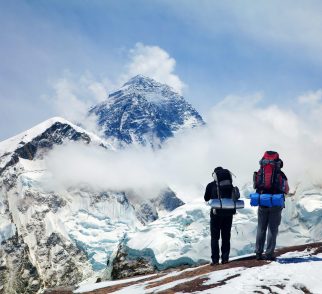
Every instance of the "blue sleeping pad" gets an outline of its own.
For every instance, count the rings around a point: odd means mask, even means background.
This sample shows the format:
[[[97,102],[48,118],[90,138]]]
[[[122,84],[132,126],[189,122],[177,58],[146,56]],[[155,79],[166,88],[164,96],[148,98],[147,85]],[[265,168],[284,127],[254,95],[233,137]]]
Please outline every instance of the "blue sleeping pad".
[[[284,207],[284,194],[265,194],[253,193],[251,194],[250,195],[250,202],[251,206],[256,206],[275,207]]]

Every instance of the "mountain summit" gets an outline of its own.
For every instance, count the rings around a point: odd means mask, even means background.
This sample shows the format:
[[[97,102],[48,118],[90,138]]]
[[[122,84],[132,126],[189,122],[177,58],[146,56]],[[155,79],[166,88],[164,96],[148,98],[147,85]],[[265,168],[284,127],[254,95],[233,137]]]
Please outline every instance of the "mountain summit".
[[[95,114],[98,118],[97,122],[99,126],[103,131],[106,137],[124,144],[138,143],[139,144],[156,146],[175,134],[180,131],[205,124],[199,113],[180,95],[167,85],[158,82],[142,75],[137,75],[131,79],[118,90],[112,93],[108,96],[107,100],[95,106],[89,111],[90,115]]]

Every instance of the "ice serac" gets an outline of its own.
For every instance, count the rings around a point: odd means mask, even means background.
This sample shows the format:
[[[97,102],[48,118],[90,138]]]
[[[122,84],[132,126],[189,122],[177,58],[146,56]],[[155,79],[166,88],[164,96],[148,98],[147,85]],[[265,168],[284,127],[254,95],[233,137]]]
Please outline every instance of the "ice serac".
[[[176,196],[176,195],[168,186],[167,188],[161,189],[158,194],[154,197],[150,199],[143,199],[145,200],[140,199],[139,195],[129,193],[128,195],[136,211],[136,215],[138,219],[141,223],[145,225],[153,221],[154,221],[181,206],[184,205],[184,202]]]
[[[135,144],[151,145],[156,148],[161,143],[178,132],[198,126],[203,125],[204,121],[197,111],[180,95],[167,85],[159,83],[152,79],[141,75],[134,77],[126,83],[118,90],[110,94],[106,100],[92,108],[89,113],[97,115],[97,123],[104,133],[106,137],[122,144]]]

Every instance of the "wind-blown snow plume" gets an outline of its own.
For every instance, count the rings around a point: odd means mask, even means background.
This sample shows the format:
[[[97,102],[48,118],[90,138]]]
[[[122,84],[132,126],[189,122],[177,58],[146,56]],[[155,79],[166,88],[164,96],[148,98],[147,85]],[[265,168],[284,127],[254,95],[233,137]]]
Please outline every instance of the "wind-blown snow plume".
[[[131,49],[129,53],[130,57],[130,62],[126,67],[127,71],[122,77],[122,82],[126,81],[136,75],[141,74],[152,78],[159,82],[164,83],[170,86],[176,90],[180,94],[182,94],[182,91],[185,85],[180,79],[174,72],[176,64],[175,59],[168,54],[165,50],[157,46],[151,46],[145,45],[141,43],[137,43],[133,49]]]
[[[265,150],[277,150],[284,161],[285,171],[289,178],[292,189],[296,187],[297,182],[303,177],[310,177],[315,184],[321,177],[321,159],[319,155],[322,145],[322,141],[318,138],[322,130],[321,120],[317,117],[310,122],[305,119],[315,110],[310,108],[302,113],[284,109],[275,105],[265,106],[260,106],[260,94],[250,97],[241,97],[229,96],[219,103],[209,112],[206,126],[201,127],[186,131],[167,141],[161,150],[151,150],[146,147],[140,147],[130,148],[111,153],[103,150],[90,151],[84,147],[73,145],[59,147],[53,150],[48,160],[48,165],[55,178],[68,183],[86,182],[94,186],[120,190],[127,189],[137,189],[143,191],[149,191],[167,184],[177,192],[179,196],[188,201],[202,196],[205,184],[211,180],[210,174],[214,167],[220,165],[228,168],[238,177],[234,180],[239,186],[252,181],[252,172],[259,168],[258,162]]]

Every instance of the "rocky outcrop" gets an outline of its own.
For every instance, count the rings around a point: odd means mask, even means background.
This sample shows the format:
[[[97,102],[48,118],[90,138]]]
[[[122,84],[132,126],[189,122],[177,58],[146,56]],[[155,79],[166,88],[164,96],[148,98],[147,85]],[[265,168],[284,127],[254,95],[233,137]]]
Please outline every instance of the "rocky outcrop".
[[[117,253],[113,261],[111,275],[111,279],[120,279],[134,276],[147,274],[154,273],[157,269],[155,266],[155,261],[152,261],[153,258],[153,252],[150,252],[152,255],[147,254],[139,256],[129,256],[126,248],[121,244],[118,249]]]
[[[13,294],[17,293],[34,294],[40,289],[43,282],[39,274],[37,268],[33,264],[30,259],[30,254],[28,246],[24,243],[23,239],[16,234],[16,235],[7,240],[1,244],[0,249],[0,294]]]

